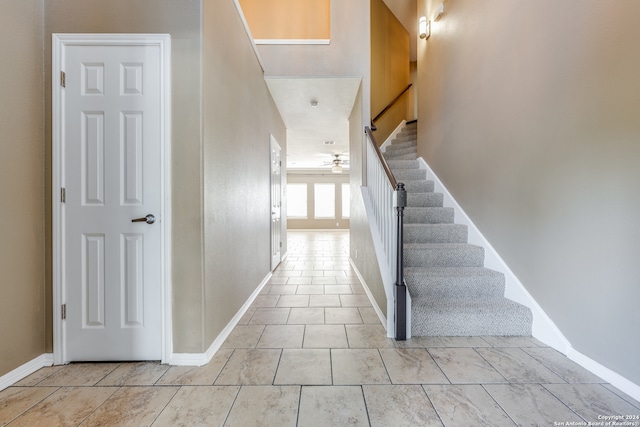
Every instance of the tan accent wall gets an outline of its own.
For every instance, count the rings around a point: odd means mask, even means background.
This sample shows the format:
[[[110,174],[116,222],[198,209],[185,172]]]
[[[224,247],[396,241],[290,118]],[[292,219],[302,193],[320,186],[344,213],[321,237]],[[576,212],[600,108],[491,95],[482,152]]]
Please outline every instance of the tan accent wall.
[[[349,229],[350,223],[349,218],[342,218],[342,184],[350,182],[348,173],[339,174],[323,173],[325,174],[296,172],[287,174],[287,183],[302,183],[307,185],[307,208],[308,216],[306,219],[288,218],[288,229],[321,229],[325,230],[338,229]],[[315,207],[314,194],[313,188],[315,183],[331,183],[336,184],[335,192],[335,218],[329,219],[317,219],[313,217]]]
[[[0,321],[0,377],[45,352],[45,210],[44,201],[45,185],[43,115],[43,59],[42,0],[3,1],[0,17],[0,51],[3,55],[0,71],[0,192]]]
[[[286,159],[286,129],[268,89],[254,50],[232,1],[203,3],[203,128],[204,136],[203,158],[204,176],[204,281],[203,298],[204,341],[208,346],[228,323],[270,271],[271,253],[270,238],[271,216],[270,193],[270,134],[275,137],[282,149],[282,159]],[[286,237],[286,218],[282,223],[281,237]],[[283,240],[282,254],[286,253],[286,240]]]
[[[640,82],[640,2],[628,1],[606,2],[594,0],[515,2],[496,0],[448,0],[441,21],[433,23],[430,40],[418,44],[419,91],[418,151],[444,182],[453,195],[576,350],[639,385],[640,274],[640,187]],[[428,15],[429,1],[419,1],[418,15]]]
[[[239,0],[253,37],[257,39],[330,39],[330,0]]]
[[[373,118],[384,110],[410,83],[410,69],[409,34],[398,20],[388,8],[382,0],[371,0],[371,113]],[[398,125],[404,120],[410,120],[411,102],[410,93],[406,92],[375,124],[378,130],[374,133],[378,143],[382,144]]]

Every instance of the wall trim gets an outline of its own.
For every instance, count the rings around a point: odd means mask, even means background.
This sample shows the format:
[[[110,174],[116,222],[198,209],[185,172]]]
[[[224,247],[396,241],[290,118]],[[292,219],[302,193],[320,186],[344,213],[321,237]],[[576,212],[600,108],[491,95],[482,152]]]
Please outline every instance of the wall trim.
[[[631,397],[637,401],[640,401],[640,385],[634,383],[612,370],[572,348],[570,348],[567,354],[568,358],[606,381]]]
[[[364,278],[354,262],[350,256],[349,261],[356,274],[362,285],[382,325],[385,329],[385,331],[388,331],[387,320],[384,314],[377,303],[370,290]]]
[[[0,392],[44,367],[53,366],[53,353],[45,353],[29,361],[0,377]]]
[[[171,365],[182,366],[201,366],[210,362],[213,357],[238,323],[248,310],[254,301],[272,276],[272,272],[269,272],[239,310],[215,339],[204,353],[172,353],[166,362]]]
[[[427,170],[427,178],[434,181],[434,191],[444,193],[444,206],[454,208],[455,212],[456,223],[468,225],[468,242],[483,247],[485,251],[485,267],[502,272],[505,276],[505,297],[530,308],[533,315],[533,322],[532,335],[537,339],[566,355],[571,347],[569,342],[559,329],[529,293],[513,272],[457,202],[438,177],[421,156],[418,160],[421,169]]]

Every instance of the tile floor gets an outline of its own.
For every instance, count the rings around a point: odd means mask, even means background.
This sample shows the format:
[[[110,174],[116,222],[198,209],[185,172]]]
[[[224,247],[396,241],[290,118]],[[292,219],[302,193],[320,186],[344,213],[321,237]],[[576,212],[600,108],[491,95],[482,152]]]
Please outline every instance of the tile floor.
[[[550,426],[602,421],[602,416],[639,416],[640,404],[533,338],[486,337],[431,337],[399,342],[386,338],[384,330],[348,260],[348,232],[290,232],[288,256],[210,363],[201,367],[171,367],[150,362],[73,364],[42,369],[0,393],[0,425],[18,426],[149,426],[209,425],[214,426],[339,426],[350,425],[393,426]],[[627,425],[640,425],[637,418]]]

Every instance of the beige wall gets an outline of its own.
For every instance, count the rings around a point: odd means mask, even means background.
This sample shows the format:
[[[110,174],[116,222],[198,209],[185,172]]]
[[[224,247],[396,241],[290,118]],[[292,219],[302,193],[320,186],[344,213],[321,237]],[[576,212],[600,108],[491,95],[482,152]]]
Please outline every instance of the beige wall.
[[[349,174],[315,173],[306,173],[297,171],[288,173],[287,178],[287,183],[301,183],[307,185],[307,212],[308,214],[306,219],[288,218],[288,229],[349,229],[350,223],[349,218],[342,218],[342,184],[349,183]],[[331,183],[335,184],[335,218],[329,219],[316,219],[313,214],[315,209],[314,190],[314,183]]]
[[[45,190],[43,112],[42,0],[3,1],[0,17],[0,48],[3,58],[0,68],[0,201],[1,205],[0,246],[0,368],[0,377],[45,352],[45,239],[44,196]]]
[[[382,0],[371,0],[371,114],[373,118],[385,109],[410,83],[410,69],[409,34],[398,20],[388,8]],[[398,125],[404,120],[410,120],[410,95],[407,91],[389,110],[375,122],[377,129],[375,136],[378,143],[382,144]]]
[[[253,37],[257,39],[330,39],[330,0],[240,0],[244,15],[249,25]]]
[[[430,40],[418,42],[419,88],[419,154],[429,163],[467,213],[578,352],[639,384],[640,274],[640,191],[637,186],[640,181],[640,83],[640,3],[631,1],[604,2],[591,0],[516,2],[496,0],[448,0],[441,21],[433,24]],[[418,1],[418,15],[428,15],[425,0]]]
[[[200,352],[203,346],[202,314],[202,230],[203,226],[201,148],[201,85],[200,81],[201,21],[201,0],[140,0],[133,2],[126,0],[69,0],[65,1],[47,1],[45,8],[45,69],[46,141],[51,141],[50,107],[51,101],[51,33],[119,33],[170,33],[172,38],[172,181],[174,190],[172,194],[173,246],[173,301],[174,351],[179,352]],[[50,175],[51,153],[47,147],[46,165],[47,169],[47,189],[51,186]],[[51,222],[51,206],[48,198],[46,207],[47,227]],[[51,274],[47,276],[50,303]],[[51,247],[49,234],[46,248]],[[51,335],[51,324],[46,331]],[[48,253],[48,263],[52,262]]]
[[[271,219],[270,196],[270,134],[275,137],[282,149],[282,159],[286,159],[286,130],[269,92],[251,42],[246,33],[232,0],[213,2],[204,2],[203,17],[204,28],[203,37],[204,207],[204,329],[204,343],[209,345],[227,324],[270,271],[270,229]],[[286,221],[282,221],[283,255],[286,251]]]

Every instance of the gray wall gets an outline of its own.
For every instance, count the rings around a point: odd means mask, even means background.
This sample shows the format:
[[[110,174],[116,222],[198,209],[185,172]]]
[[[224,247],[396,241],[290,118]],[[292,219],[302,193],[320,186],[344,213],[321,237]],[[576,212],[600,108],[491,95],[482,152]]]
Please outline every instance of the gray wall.
[[[251,42],[246,33],[232,0],[204,2],[203,17],[204,26],[203,39],[204,205],[204,331],[205,343],[210,344],[269,272],[271,259],[270,233],[271,221],[270,192],[270,133],[275,137],[282,149],[282,159],[286,159],[286,130],[269,92]],[[282,221],[283,255],[286,250],[286,221]]]
[[[515,2],[496,0],[447,0],[443,19],[433,25],[430,40],[418,43],[419,87],[419,152],[533,296],[578,351],[640,385],[640,339],[638,333],[640,329],[640,225],[640,167],[640,83],[640,3],[629,1],[605,2],[590,0]],[[428,15],[428,1],[418,1],[418,15]]]
[[[44,214],[45,174],[44,162],[45,148],[43,129],[43,57],[42,0],[3,1],[0,16],[0,50],[3,58],[0,70],[0,294],[0,377],[45,352],[45,218]]]

